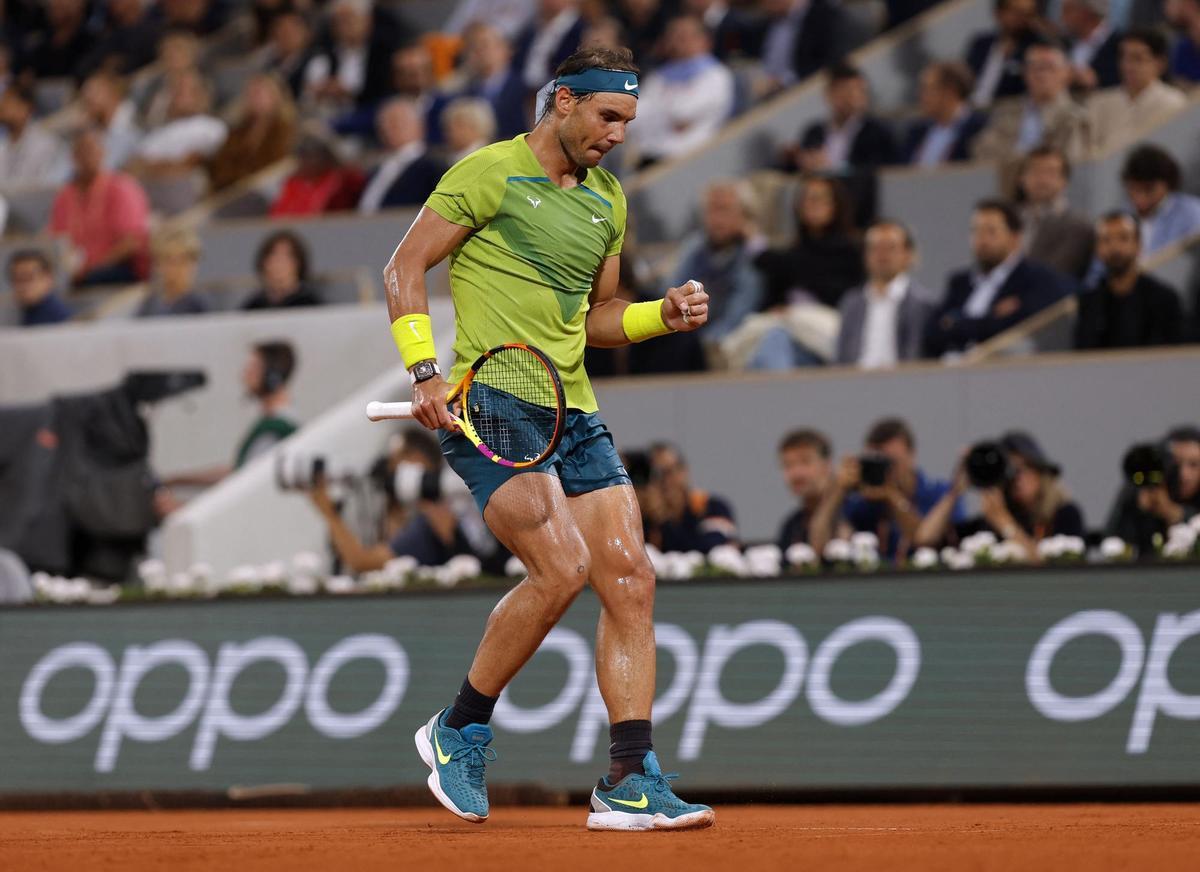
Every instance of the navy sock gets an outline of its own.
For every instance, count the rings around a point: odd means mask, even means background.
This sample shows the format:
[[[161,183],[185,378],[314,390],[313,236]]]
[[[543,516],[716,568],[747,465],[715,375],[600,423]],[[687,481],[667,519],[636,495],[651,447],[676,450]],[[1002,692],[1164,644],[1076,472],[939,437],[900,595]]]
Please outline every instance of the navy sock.
[[[647,753],[653,749],[651,738],[652,732],[652,725],[650,720],[631,720],[612,724],[610,728],[610,770],[607,778],[609,785],[615,785],[627,775],[633,773],[644,774],[643,761]]]
[[[463,683],[445,720],[445,726],[455,729],[460,729],[469,724],[488,724],[498,698],[485,695],[473,687],[467,677]]]

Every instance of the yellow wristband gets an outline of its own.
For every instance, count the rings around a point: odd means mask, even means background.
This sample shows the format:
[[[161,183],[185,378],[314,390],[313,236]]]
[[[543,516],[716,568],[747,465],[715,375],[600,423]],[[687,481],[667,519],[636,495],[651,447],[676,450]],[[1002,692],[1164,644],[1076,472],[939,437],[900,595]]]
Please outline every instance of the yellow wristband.
[[[431,320],[428,314],[414,313],[398,317],[391,325],[391,331],[395,342],[400,352],[406,368],[410,368],[423,360],[436,359],[436,352],[432,336]]]
[[[663,320],[661,310],[663,300],[652,301],[629,304],[624,310],[622,318],[622,326],[626,336],[633,343],[674,332]]]

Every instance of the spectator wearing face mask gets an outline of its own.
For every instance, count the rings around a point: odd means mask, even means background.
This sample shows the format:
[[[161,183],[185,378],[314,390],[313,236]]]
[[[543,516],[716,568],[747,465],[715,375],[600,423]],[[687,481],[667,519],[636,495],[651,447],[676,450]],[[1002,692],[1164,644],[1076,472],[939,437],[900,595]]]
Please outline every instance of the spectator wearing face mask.
[[[1078,350],[1140,347],[1175,344],[1182,340],[1184,323],[1181,298],[1177,291],[1141,270],[1139,262],[1141,248],[1139,220],[1128,212],[1110,212],[1096,223],[1097,257],[1104,268],[1104,276],[1095,289],[1080,296],[1075,331],[1075,346]]]

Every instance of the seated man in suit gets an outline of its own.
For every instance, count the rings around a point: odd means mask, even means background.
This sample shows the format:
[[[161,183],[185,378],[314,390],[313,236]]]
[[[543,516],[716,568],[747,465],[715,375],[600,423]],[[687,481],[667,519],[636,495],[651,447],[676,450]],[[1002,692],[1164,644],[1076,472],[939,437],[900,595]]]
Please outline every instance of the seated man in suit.
[[[1022,253],[1022,224],[1018,211],[1003,200],[983,200],[976,205],[971,220],[971,246],[976,266],[951,275],[943,302],[928,324],[925,345],[927,355],[933,357],[953,356],[1008,329],[1075,290],[1074,284],[1066,277],[1025,258]]]
[[[441,114],[450,102],[462,96],[483,98],[491,104],[496,120],[496,136],[501,139],[509,139],[529,129],[527,98],[531,92],[526,89],[516,65],[512,63],[513,51],[507,39],[496,28],[484,23],[474,23],[464,31],[461,70],[443,87],[428,113],[430,144],[442,144]]]
[[[970,107],[969,98],[974,86],[973,75],[967,66],[959,62],[940,61],[929,64],[922,72],[920,78],[919,101],[921,116],[910,129],[902,150],[903,162],[927,168],[935,167],[945,162],[969,161],[972,142],[986,124],[986,117]]]
[[[1025,86],[1022,71],[1025,50],[1033,36],[1033,28],[1038,16],[1036,0],[994,0],[993,11],[996,27],[994,32],[977,34],[972,40],[968,48],[966,59],[977,81],[971,101],[978,107],[987,108],[997,99],[1024,94]]]
[[[424,119],[415,102],[406,98],[394,98],[386,103],[377,115],[378,135],[388,154],[369,177],[358,202],[358,211],[362,214],[371,214],[385,208],[423,204],[436,186],[445,168],[426,154]]]
[[[1021,195],[1021,214],[1024,225],[1025,252],[1030,259],[1082,281],[1092,265],[1094,234],[1092,223],[1088,217],[1071,209],[1067,197],[1071,166],[1065,155],[1054,147],[1044,146],[1031,151],[1023,161],[1018,182]]]
[[[1141,252],[1140,223],[1136,216],[1127,212],[1109,212],[1096,223],[1097,255],[1105,270],[1105,276],[1095,290],[1081,295],[1075,333],[1075,348],[1080,349],[1143,347],[1178,343],[1183,337],[1183,315],[1180,295],[1173,288],[1142,272],[1138,261]]]
[[[1109,21],[1109,0],[1062,0],[1061,24],[1069,39],[1069,55],[1072,68],[1072,86],[1082,91],[1113,88],[1119,84],[1118,49],[1120,34]]]
[[[578,48],[586,23],[580,12],[580,0],[538,0],[534,18],[514,41],[516,49],[513,65],[527,93],[534,93],[550,80],[559,64]]]
[[[1051,145],[1063,152],[1069,160],[1077,160],[1083,157],[1088,145],[1086,112],[1072,99],[1068,87],[1071,67],[1060,46],[1047,42],[1030,43],[1025,55],[1024,74],[1028,94],[1024,97],[1001,101],[993,109],[987,126],[975,141],[973,150],[975,159],[993,161],[1000,165],[1000,189],[1007,197],[1015,194],[1016,180],[1022,157],[1040,145]]]
[[[824,95],[829,117],[805,127],[798,147],[788,155],[791,168],[797,168],[807,174],[823,172],[844,173],[849,170],[871,168],[895,163],[897,150],[892,133],[884,122],[870,114],[869,85],[862,73],[850,63],[840,63],[828,70]]]
[[[756,97],[761,97],[794,84],[817,72],[839,56],[838,35],[842,27],[844,15],[837,4],[828,0],[759,0],[758,9],[765,21],[761,49],[763,81],[756,86]]]
[[[850,290],[843,296],[840,306],[841,321],[836,350],[836,363],[867,368],[891,368],[899,362],[920,358],[926,322],[936,306],[934,294],[912,280],[909,274],[915,259],[915,241],[907,227],[897,221],[881,220],[871,226],[865,235],[864,256],[867,278],[863,286]]]

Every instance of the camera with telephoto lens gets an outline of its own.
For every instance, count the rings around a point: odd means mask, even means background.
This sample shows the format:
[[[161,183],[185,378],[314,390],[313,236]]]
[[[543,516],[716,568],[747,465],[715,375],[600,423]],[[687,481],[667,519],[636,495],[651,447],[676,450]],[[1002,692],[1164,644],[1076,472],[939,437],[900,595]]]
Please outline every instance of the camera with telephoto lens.
[[[882,487],[886,482],[891,465],[891,458],[881,453],[867,453],[860,456],[859,460],[861,485],[869,487]]]
[[[1123,472],[1128,482],[1136,488],[1141,488],[1165,486],[1172,494],[1178,490],[1178,470],[1171,453],[1161,445],[1156,443],[1140,443],[1132,446],[1126,453],[1122,462]]]
[[[964,463],[965,470],[971,486],[978,489],[988,489],[1005,485],[1011,477],[1011,468],[1006,454],[1003,448],[997,441],[984,441],[971,446]]]

